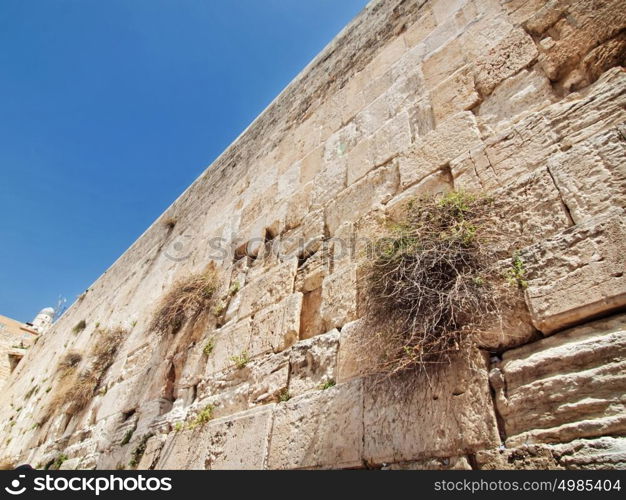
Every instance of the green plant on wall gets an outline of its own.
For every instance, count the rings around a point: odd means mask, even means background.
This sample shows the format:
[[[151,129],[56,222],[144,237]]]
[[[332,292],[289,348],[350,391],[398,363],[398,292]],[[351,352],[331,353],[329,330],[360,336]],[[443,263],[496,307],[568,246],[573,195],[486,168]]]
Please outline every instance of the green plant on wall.
[[[215,337],[211,336],[207,341],[204,346],[203,349],[203,354],[208,357],[212,354],[214,350],[216,345],[216,341]]]
[[[238,369],[242,369],[245,368],[250,361],[250,357],[247,351],[244,351],[238,355],[234,356],[230,358]]]
[[[74,334],[78,334],[79,333],[85,329],[87,325],[85,319],[81,320],[73,327],[72,331]]]
[[[526,278],[526,270],[524,262],[520,255],[517,251],[511,259],[511,266],[507,271],[506,276],[508,280],[511,285],[517,286],[522,289],[526,289],[528,285]]]

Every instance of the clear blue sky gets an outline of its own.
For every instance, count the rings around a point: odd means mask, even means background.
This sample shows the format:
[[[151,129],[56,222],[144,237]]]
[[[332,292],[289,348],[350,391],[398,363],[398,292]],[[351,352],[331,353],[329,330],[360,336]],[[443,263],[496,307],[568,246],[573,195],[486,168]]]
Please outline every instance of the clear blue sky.
[[[40,308],[54,304],[60,294],[72,301],[99,276],[232,141],[287,84],[366,4],[365,0],[0,0],[0,243],[0,314],[29,322]]]

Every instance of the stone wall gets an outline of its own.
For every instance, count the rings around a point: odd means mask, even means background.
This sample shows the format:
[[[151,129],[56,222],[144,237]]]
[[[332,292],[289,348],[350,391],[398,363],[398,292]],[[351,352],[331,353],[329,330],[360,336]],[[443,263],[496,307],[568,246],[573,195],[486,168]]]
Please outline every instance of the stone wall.
[[[0,420],[7,429],[0,447],[1,458],[44,465],[63,454],[65,468],[331,468],[582,468],[623,467],[626,463],[625,374],[626,236],[626,168],[626,74],[624,70],[626,13],[620,0],[375,0],[340,34],[186,192],[119,259],[28,353],[25,363],[0,397]],[[420,385],[401,376],[381,381],[373,378],[358,356],[359,338],[367,335],[360,285],[363,255],[359,243],[380,233],[380,218],[395,217],[410,198],[454,189],[488,191],[507,201],[493,212],[514,235],[527,270],[524,311],[511,312],[501,339],[486,339]],[[46,422],[42,417],[59,388],[58,362],[68,350],[88,353],[97,339],[97,328],[123,326],[128,332],[91,403],[71,417],[62,404]],[[218,314],[205,313],[177,334],[158,335],[149,326],[158,302],[175,282],[210,266],[218,270],[223,300]],[[71,328],[83,319],[88,327],[75,335]],[[208,407],[214,418],[197,424]],[[34,385],[44,389],[24,398]]]

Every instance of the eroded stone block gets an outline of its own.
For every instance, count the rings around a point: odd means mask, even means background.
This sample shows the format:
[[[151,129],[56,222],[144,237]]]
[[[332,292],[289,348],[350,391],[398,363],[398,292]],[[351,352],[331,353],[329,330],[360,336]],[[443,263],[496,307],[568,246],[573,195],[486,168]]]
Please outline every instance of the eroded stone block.
[[[477,450],[496,447],[500,444],[487,376],[486,362],[479,350],[473,350],[469,356],[461,356],[451,364],[442,366],[428,378],[415,379],[416,375],[412,374],[380,380],[374,379],[364,382],[364,410],[365,434],[364,457],[367,462],[374,464],[400,462],[429,458],[454,456],[461,450],[469,454]]]
[[[513,447],[528,443],[551,443],[566,442],[580,438],[591,438],[608,434],[619,435],[626,429],[626,417],[624,395],[626,380],[624,368],[626,364],[626,317],[622,314],[558,333],[548,338],[505,352],[502,362],[497,364],[490,374],[490,378],[497,395],[496,399],[499,413],[502,417],[507,437],[507,446]]]
[[[524,250],[521,255],[527,269],[528,283],[527,300],[534,325],[541,331],[547,334],[572,325],[599,314],[605,313],[626,305],[626,278],[623,273],[626,268],[626,256],[620,246],[616,246],[615,242],[626,241],[626,222],[621,211],[616,214],[596,217]]]
[[[342,384],[328,389],[305,394],[280,404],[276,407],[268,460],[269,469],[338,468],[359,467],[362,463],[363,429],[363,409],[361,380],[346,384]]]

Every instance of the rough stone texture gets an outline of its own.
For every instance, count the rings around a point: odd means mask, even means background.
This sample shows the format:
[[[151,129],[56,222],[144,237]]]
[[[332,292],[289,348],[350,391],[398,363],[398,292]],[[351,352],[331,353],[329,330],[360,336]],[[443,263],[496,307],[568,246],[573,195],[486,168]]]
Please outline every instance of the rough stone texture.
[[[272,405],[258,410],[253,410],[216,420],[196,429],[179,431],[163,448],[157,469],[181,468],[202,470],[207,469],[263,469],[266,458],[268,440],[272,419]]]
[[[517,468],[624,468],[623,318],[605,319],[626,306],[624,212],[626,205],[625,143],[626,131],[625,12],[619,0],[593,1],[487,0],[374,0],[100,278],[26,354],[0,394],[0,459],[44,465],[65,454],[67,467],[108,469],[130,464],[133,450],[150,434],[139,468],[312,468],[373,467],[394,469]],[[502,308],[503,316],[468,355],[430,372],[427,381],[410,375],[381,381],[375,376],[363,292],[371,241],[380,238],[386,220],[400,221],[410,200],[425,195],[437,196],[455,189],[483,191],[493,197],[493,219],[511,236],[501,249],[503,270],[518,251],[527,287],[519,290],[518,303]],[[58,362],[70,350],[90,356],[96,323],[106,328],[121,326],[128,332],[91,400],[81,412],[71,416],[52,404],[62,385]],[[174,283],[211,266],[219,272],[216,302],[174,334],[158,335],[149,328],[157,305]],[[214,419],[192,429],[187,426],[210,404]],[[75,336],[70,330],[82,319],[90,326]],[[487,359],[491,359],[493,400],[487,381]],[[163,222],[172,216],[178,222],[172,230]],[[132,429],[130,443],[120,444]]]
[[[342,385],[300,396],[278,406],[276,410],[268,460],[268,466],[273,469],[355,467],[362,465],[363,429],[363,397],[361,381]]]
[[[366,430],[364,449],[365,460],[369,463],[386,463],[408,461],[426,458],[456,456],[458,452],[471,453],[477,450],[497,446],[499,441],[487,378],[486,362],[476,349],[469,357],[462,357],[449,365],[444,365],[430,380],[416,379],[414,374],[402,379],[395,378],[382,380],[372,379],[366,382],[364,388],[364,422]]]
[[[355,319],[357,312],[357,265],[353,264],[328,276],[324,280],[322,288],[322,304],[320,310],[321,317],[327,330],[341,326]]]
[[[622,435],[626,428],[626,417],[624,396],[626,388],[626,316],[620,315],[566,331],[540,341],[506,352],[501,362],[492,369],[490,377],[493,386],[497,393],[496,399],[498,411],[503,421],[507,437],[507,446],[518,446],[525,443],[552,443],[565,442],[580,438],[593,438],[604,435]]]
[[[515,29],[477,61],[475,69],[476,85],[482,95],[489,95],[498,84],[505,79],[515,74],[532,63],[538,55],[537,47],[530,36],[521,29]]]
[[[583,224],[577,225],[527,249],[522,254],[522,260],[526,263],[528,280],[527,299],[534,325],[543,333],[550,333],[599,314],[606,313],[626,305],[626,278],[623,271],[626,267],[626,256],[621,245],[614,243],[626,241],[626,220],[621,212],[591,218]]]
[[[319,389],[324,383],[335,379],[335,368],[340,334],[336,329],[330,332],[295,344],[291,350],[290,359],[289,396],[300,395],[310,390]]]
[[[450,117],[435,130],[431,132],[418,141],[410,152],[401,157],[400,164],[400,174],[402,187],[405,188],[432,173],[463,153],[480,144],[480,136],[474,115],[469,112],[463,112]]]

